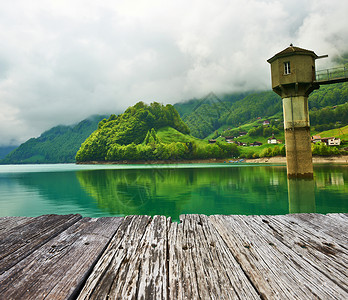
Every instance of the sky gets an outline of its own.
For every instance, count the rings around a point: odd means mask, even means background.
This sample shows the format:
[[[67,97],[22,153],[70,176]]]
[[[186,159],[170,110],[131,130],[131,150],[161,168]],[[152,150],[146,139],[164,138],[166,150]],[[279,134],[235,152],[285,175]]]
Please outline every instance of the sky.
[[[2,0],[0,6],[0,146],[17,145],[59,124],[72,124],[94,114],[120,113],[126,108],[140,101],[147,103],[155,101],[165,104],[203,97],[211,91],[217,94],[255,90],[271,90],[270,68],[266,60],[292,43],[296,46],[314,51],[319,55],[328,54],[329,58],[317,61],[317,69],[332,66],[334,59],[348,52],[348,0],[213,0],[115,0],[111,1],[69,0]]]

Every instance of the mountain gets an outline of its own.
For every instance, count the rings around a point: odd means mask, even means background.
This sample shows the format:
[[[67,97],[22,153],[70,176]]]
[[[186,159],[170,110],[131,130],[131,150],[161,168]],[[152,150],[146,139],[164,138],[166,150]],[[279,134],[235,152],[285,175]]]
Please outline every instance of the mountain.
[[[192,135],[199,138],[206,138],[221,127],[238,127],[244,124],[252,122],[259,118],[266,118],[282,112],[282,101],[280,97],[272,91],[257,92],[242,94],[234,94],[218,96],[211,93],[202,99],[192,99],[188,101],[175,104],[175,107],[189,128]],[[326,107],[336,106],[348,102],[348,83],[338,83],[329,85],[321,86],[319,90],[314,91],[309,97],[309,104],[310,112],[314,112],[322,109]],[[320,125],[334,122],[338,115],[334,116],[331,114],[331,119],[325,117],[321,118],[326,112],[322,113],[313,114],[313,125]],[[346,122],[340,119],[347,119],[344,117],[339,117],[338,121]]]
[[[199,138],[205,138],[223,125],[227,125],[233,127],[237,127],[242,124],[258,117],[268,115],[273,115],[282,110],[281,102],[281,98],[271,91],[263,92],[235,95],[237,94],[226,95],[219,97],[211,93],[202,99],[193,101],[192,99],[190,104],[191,112],[188,108],[187,103],[177,103],[175,106],[177,110],[182,112],[185,106],[185,114],[181,115],[184,121],[190,129],[192,135]]]
[[[93,160],[102,161],[106,159],[108,151],[113,147],[122,146],[132,144],[139,144],[143,142],[148,132],[152,129],[156,130],[163,127],[168,126],[172,127],[183,133],[189,133],[189,129],[181,119],[178,113],[171,104],[164,106],[155,102],[148,105],[140,102],[129,108],[122,114],[118,116],[112,114],[109,119],[105,119],[100,122],[97,130],[92,133],[81,146],[76,156],[76,161],[89,161]]]
[[[189,129],[181,119],[179,114],[173,106],[169,104],[165,106],[155,102],[149,105],[139,102],[134,106],[129,108],[122,114],[118,116],[112,115],[109,119],[105,119],[99,123],[98,129],[91,134],[82,145],[76,156],[77,162],[101,161],[117,161],[174,160],[212,158],[220,158],[231,157],[238,154],[236,145],[228,144],[224,142],[211,145],[206,141],[202,141],[189,135]]]
[[[81,144],[98,126],[98,124],[105,116],[96,115],[70,126],[61,125],[54,127],[43,133],[37,138],[31,138],[6,156],[4,159],[0,160],[0,163],[5,164],[53,163],[68,163],[75,162],[75,156]]]
[[[223,106],[226,105],[228,106],[237,101],[242,99],[253,92],[249,91],[249,92],[239,93],[223,94],[218,97],[215,93],[211,92],[207,95],[201,99],[195,98],[187,100],[174,104],[175,109],[177,110],[182,118],[184,118],[188,115],[197,110],[200,106],[209,104],[210,106],[219,105],[219,104]]]

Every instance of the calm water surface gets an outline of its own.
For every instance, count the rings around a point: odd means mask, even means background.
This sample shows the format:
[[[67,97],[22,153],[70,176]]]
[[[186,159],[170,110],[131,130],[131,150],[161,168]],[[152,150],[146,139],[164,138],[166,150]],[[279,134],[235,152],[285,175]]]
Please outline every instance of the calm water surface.
[[[173,220],[178,220],[180,214],[194,213],[213,214],[282,214],[302,212],[328,213],[333,212],[348,212],[348,166],[315,166],[314,180],[302,180],[288,181],[285,166],[267,165],[228,164],[166,165],[81,165],[67,164],[65,165],[18,165],[0,166],[0,216],[36,216],[44,214],[62,214],[79,213],[86,217],[121,216],[133,214],[160,215],[172,216]]]

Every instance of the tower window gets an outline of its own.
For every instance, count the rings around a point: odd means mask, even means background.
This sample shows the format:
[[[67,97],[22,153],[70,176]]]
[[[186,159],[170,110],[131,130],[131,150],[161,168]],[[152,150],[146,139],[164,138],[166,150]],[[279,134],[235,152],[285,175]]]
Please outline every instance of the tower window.
[[[284,65],[284,74],[286,75],[291,73],[290,68],[290,62],[285,62]]]

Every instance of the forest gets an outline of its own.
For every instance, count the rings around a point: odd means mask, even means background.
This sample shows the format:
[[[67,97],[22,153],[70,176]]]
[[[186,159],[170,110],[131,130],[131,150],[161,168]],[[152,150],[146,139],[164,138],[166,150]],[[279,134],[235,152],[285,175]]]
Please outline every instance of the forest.
[[[238,156],[238,150],[236,145],[224,143],[218,143],[211,145],[206,141],[200,141],[189,136],[189,130],[185,123],[181,120],[180,116],[173,106],[169,104],[165,106],[155,102],[149,105],[139,102],[119,116],[111,115],[109,119],[105,119],[100,122],[97,130],[92,133],[81,146],[76,156],[76,162],[95,161],[121,161],[125,160],[129,161],[148,160],[176,160],[210,158],[221,158],[234,156]],[[180,132],[183,136],[179,142],[174,139],[163,139],[157,134],[157,130],[161,130],[165,134],[175,136],[176,132]]]
[[[211,96],[212,93],[201,99],[191,100],[190,102],[178,103],[174,105],[189,128],[192,135],[199,138],[205,138],[215,131],[224,126],[236,128],[244,124],[252,122],[259,118],[268,118],[280,113],[282,113],[282,102],[280,97],[272,91],[266,91],[264,92],[258,92],[242,94],[238,94]],[[348,83],[338,83],[329,85],[322,86],[317,90],[310,94],[309,98],[310,120],[312,126],[319,131],[334,128],[335,124],[343,126],[348,124],[348,118],[347,105],[341,106],[335,112],[335,106],[345,104],[348,100]],[[326,125],[322,127],[316,127],[319,125]]]
[[[96,115],[82,121],[77,124],[69,126],[61,125],[54,127],[43,133],[37,138],[31,138],[7,155],[0,163],[5,164],[32,163],[58,163],[56,162],[64,163],[75,162],[75,156],[81,144],[90,134],[93,131],[97,128],[98,124],[105,116]]]

